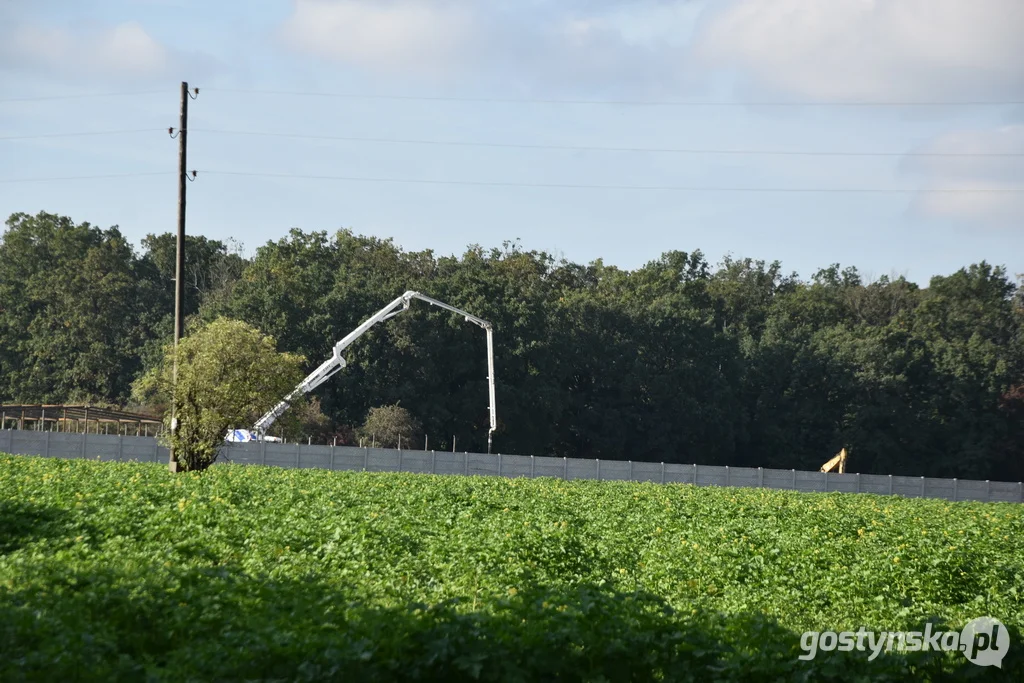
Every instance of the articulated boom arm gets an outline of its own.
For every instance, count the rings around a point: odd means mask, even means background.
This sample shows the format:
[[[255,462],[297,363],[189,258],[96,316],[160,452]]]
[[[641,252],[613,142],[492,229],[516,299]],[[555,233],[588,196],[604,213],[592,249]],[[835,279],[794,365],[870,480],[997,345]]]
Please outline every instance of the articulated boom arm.
[[[489,452],[496,422],[493,346],[493,329],[491,323],[462,310],[417,292],[409,290],[369,318],[342,339],[334,346],[332,356],[309,375],[289,394],[256,422],[252,431],[263,437],[273,423],[289,408],[292,402],[315,389],[347,365],[341,354],[349,346],[376,324],[387,320],[407,310],[413,299],[418,299],[463,316],[467,322],[472,322],[485,330],[487,342],[490,426],[488,433],[488,450]]]
[[[829,472],[836,471],[840,473],[845,473],[847,457],[847,452],[845,448],[842,448],[840,452],[823,465],[821,466],[820,471],[823,472]]]

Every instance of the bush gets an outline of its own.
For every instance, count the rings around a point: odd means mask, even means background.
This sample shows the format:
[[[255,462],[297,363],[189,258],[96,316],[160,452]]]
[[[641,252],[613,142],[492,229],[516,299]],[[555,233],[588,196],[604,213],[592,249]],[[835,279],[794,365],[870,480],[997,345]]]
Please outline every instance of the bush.
[[[368,444],[374,442],[378,447],[393,448],[400,446],[414,448],[423,447],[423,432],[421,424],[410,412],[397,404],[372,408],[359,432],[359,436]]]
[[[172,430],[170,412],[165,415],[167,445],[172,448],[179,466],[185,470],[200,470],[209,467],[215,460],[229,428],[253,424],[260,416],[294,388],[301,378],[302,356],[277,352],[275,340],[244,322],[221,318],[203,326],[180,340],[178,349],[177,388],[174,379],[175,350],[173,345],[166,346],[162,363],[136,381],[133,387],[133,396],[140,402],[157,403],[175,401],[177,408],[178,429]]]

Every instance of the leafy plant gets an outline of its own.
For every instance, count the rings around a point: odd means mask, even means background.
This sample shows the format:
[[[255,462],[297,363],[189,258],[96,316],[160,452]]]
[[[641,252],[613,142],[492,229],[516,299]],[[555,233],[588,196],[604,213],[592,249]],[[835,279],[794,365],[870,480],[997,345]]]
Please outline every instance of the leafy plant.
[[[301,470],[229,465],[172,477],[161,466],[0,456],[0,529],[0,626],[0,680],[147,680],[682,681],[731,680],[884,681],[960,679],[1021,680],[1024,669],[1024,507],[1016,504],[949,503],[941,500],[615,482],[538,480]],[[1011,647],[1001,670],[977,668],[958,653],[884,653],[870,662],[864,652],[821,652],[811,661],[799,660],[801,633],[810,630],[922,630],[924,622],[955,629],[983,614],[1001,619],[1011,631]]]

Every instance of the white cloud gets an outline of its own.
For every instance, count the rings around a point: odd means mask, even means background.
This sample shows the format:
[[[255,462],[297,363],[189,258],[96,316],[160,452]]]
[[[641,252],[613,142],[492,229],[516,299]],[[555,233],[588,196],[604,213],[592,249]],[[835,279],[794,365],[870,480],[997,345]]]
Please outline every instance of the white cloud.
[[[1020,157],[970,156],[906,157],[902,165],[902,172],[924,178],[926,189],[944,189],[1005,190],[1000,192],[923,192],[915,201],[913,208],[919,214],[930,217],[950,218],[968,222],[977,227],[992,226],[1024,227],[1024,192],[1004,191],[1024,186],[1024,168]],[[933,154],[1024,154],[1024,125],[1011,125],[993,129],[954,131],[938,136],[915,151]]]
[[[474,17],[469,5],[450,2],[426,3],[413,0],[381,0],[377,2],[362,0],[296,0],[293,13],[283,26],[283,36],[292,47],[317,55],[359,65],[387,70],[408,69],[435,71],[451,68],[474,40]]]
[[[694,53],[711,66],[737,68],[750,85],[822,100],[904,100],[943,98],[1018,98],[1024,91],[1024,3],[1020,0],[734,0],[723,9],[713,8],[706,18]]]
[[[147,77],[167,74],[172,61],[171,52],[158,42],[137,22],[126,22],[110,27],[98,28],[82,27],[75,31],[67,28],[27,24],[19,26],[4,35],[0,45],[0,63],[22,69],[30,69],[70,76],[114,75],[129,78]]]
[[[674,40],[678,33],[665,29],[665,17],[673,15],[670,8],[687,4],[684,0],[640,0],[624,8],[620,3],[575,0],[493,3],[447,0],[294,0],[293,11],[281,29],[287,45],[300,52],[383,73],[423,74],[502,83],[505,88],[536,90],[556,86],[570,92],[577,88],[639,88],[679,84],[683,50]]]

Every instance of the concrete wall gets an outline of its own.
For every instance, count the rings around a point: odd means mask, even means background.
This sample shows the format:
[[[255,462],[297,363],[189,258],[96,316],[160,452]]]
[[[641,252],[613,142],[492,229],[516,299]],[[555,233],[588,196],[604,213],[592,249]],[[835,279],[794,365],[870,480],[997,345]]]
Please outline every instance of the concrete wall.
[[[342,470],[502,476],[509,477],[554,477],[572,480],[581,479],[686,483],[707,486],[757,487],[805,491],[892,494],[901,496],[996,502],[1024,502],[1024,484],[1015,482],[982,481],[847,473],[843,474],[792,470],[543,457],[310,445],[261,442],[225,444],[218,462],[237,464],[256,464],[288,468],[314,468]],[[0,452],[58,458],[167,463],[169,456],[168,450],[151,437],[123,436],[11,430],[0,430]]]

